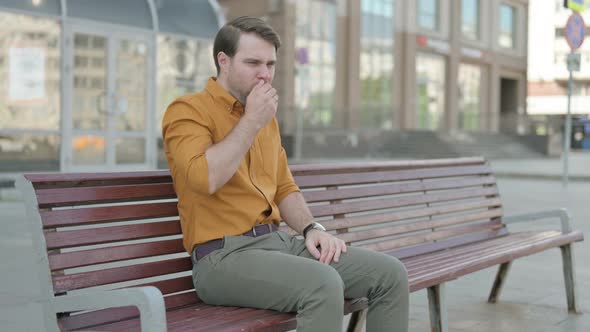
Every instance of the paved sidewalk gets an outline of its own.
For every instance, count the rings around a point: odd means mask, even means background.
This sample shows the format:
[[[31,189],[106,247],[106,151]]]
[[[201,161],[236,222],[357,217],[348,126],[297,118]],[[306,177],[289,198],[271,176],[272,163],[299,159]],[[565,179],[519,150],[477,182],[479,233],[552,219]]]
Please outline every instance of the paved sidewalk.
[[[590,195],[590,184],[583,182],[572,182],[566,190],[556,181],[500,178],[499,184],[506,215],[566,206],[574,217],[574,227],[583,230],[588,240],[576,245],[575,249],[579,303],[583,314],[573,315],[567,313],[560,252],[555,250],[517,260],[509,273],[505,288],[498,304],[487,304],[486,300],[496,272],[495,267],[449,282],[446,289],[449,312],[450,331],[476,331],[480,332],[503,331],[511,332],[530,331],[590,331],[590,267],[587,263],[590,259],[590,205],[587,200]],[[0,202],[0,311],[0,331],[43,331],[41,307],[38,302],[40,292],[37,277],[33,271],[34,261],[30,234],[24,223],[24,208],[20,202]],[[411,295],[411,331],[429,331],[429,322],[426,291],[420,291]],[[554,221],[516,225],[516,229],[531,227],[537,229],[558,227],[558,223]]]
[[[526,178],[531,178],[557,180],[561,180],[564,173],[564,162],[563,158],[543,158],[541,159],[523,159],[495,160],[490,161],[495,174],[500,177],[509,177],[521,179]],[[570,152],[568,160],[568,177],[570,181],[590,181],[590,151],[588,152]]]

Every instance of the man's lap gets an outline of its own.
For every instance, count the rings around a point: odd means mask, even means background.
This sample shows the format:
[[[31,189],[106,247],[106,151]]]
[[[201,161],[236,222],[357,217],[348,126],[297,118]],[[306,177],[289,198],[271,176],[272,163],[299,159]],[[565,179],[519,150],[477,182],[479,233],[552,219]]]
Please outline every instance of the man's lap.
[[[193,269],[193,278],[197,292],[203,301],[211,304],[240,306],[272,309],[282,311],[297,311],[298,301],[307,294],[316,290],[320,287],[343,287],[343,296],[350,298],[365,297],[383,278],[391,277],[391,273],[396,273],[396,278],[401,277],[400,270],[404,267],[393,257],[360,248],[348,247],[347,253],[343,253],[338,263],[333,262],[329,265],[319,263],[307,250],[303,240],[281,232],[277,232],[256,238],[242,236],[225,238],[224,248],[213,252],[199,261]]]

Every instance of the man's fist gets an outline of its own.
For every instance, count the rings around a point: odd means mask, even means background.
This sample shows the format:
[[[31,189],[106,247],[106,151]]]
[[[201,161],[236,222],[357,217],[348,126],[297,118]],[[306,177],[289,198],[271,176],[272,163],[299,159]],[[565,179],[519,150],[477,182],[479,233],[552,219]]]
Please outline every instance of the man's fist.
[[[253,121],[259,129],[265,126],[276,114],[278,102],[278,95],[276,90],[270,84],[260,80],[251,91],[247,98],[245,112],[244,116]]]

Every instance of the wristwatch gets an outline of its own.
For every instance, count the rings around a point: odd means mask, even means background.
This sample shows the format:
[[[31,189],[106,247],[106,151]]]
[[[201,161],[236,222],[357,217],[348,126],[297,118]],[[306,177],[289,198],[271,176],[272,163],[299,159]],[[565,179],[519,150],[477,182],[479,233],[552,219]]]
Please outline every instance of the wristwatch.
[[[315,229],[322,231],[326,231],[326,229],[324,226],[317,222],[313,222],[304,228],[303,233],[305,239],[307,234],[310,230]]]

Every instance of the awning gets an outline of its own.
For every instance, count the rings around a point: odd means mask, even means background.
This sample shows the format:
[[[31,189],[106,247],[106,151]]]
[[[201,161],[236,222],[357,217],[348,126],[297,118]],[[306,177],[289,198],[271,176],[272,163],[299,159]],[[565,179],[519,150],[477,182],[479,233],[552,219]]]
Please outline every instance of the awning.
[[[121,25],[172,34],[184,35],[190,37],[212,39],[224,21],[223,15],[216,0],[99,0],[0,0],[0,9],[14,10],[25,14],[44,15],[56,17],[62,17],[65,11],[65,19],[70,18],[84,19]]]

